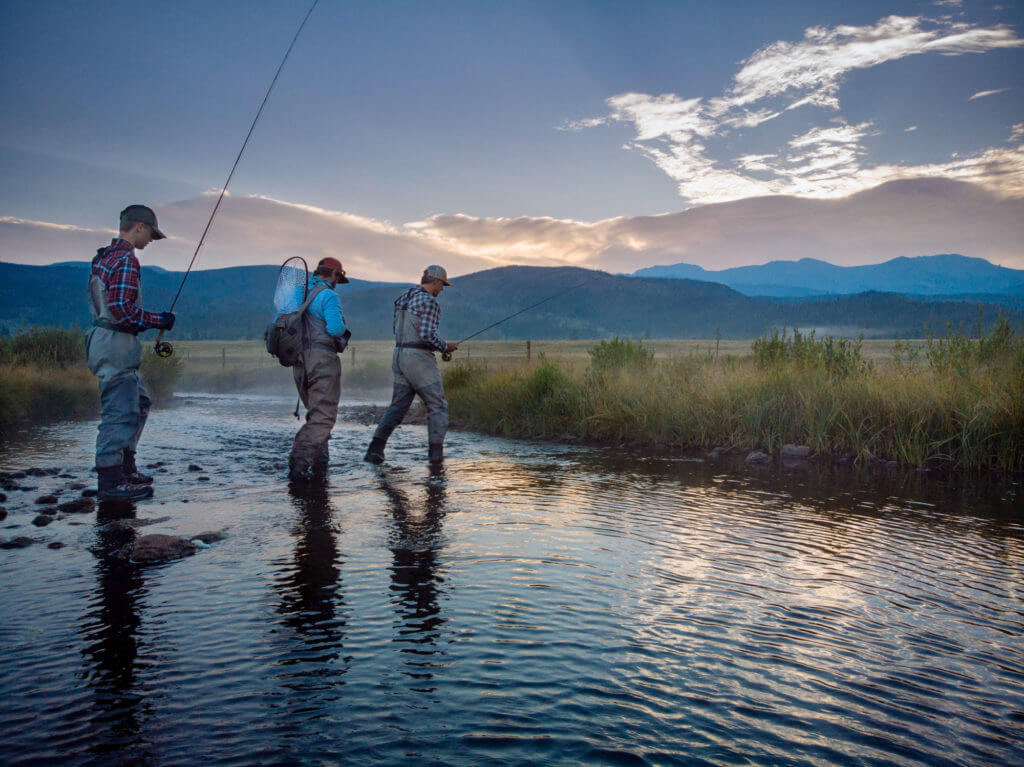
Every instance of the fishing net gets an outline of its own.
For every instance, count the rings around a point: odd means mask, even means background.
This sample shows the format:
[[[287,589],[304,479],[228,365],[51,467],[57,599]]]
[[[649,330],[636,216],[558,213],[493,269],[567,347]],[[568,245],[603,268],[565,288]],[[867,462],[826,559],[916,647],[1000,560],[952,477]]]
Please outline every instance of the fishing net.
[[[292,257],[285,262],[280,269],[274,296],[275,309],[279,315],[298,310],[306,296],[308,277],[308,268],[304,259],[297,257]]]

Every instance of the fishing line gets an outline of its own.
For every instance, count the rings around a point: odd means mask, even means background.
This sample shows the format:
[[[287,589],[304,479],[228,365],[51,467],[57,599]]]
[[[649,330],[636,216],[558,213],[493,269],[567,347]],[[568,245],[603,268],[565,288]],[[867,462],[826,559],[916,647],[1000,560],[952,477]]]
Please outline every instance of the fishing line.
[[[233,164],[195,249],[194,253],[168,311],[172,312],[181,293],[188,276],[209,231],[237,167],[268,101],[270,95],[300,35],[318,3],[319,0],[314,0],[306,15],[295,34],[279,65]],[[164,330],[160,329],[154,345],[154,352],[160,357],[170,357],[173,353],[173,348],[170,343],[162,341]]]
[[[540,305],[591,283],[599,279],[612,276],[612,274],[602,272],[597,275],[589,279],[547,297],[531,305],[501,319],[474,333],[458,342],[459,345],[525,312],[535,308]],[[452,359],[452,353],[446,351],[442,353],[442,359],[447,362]]]

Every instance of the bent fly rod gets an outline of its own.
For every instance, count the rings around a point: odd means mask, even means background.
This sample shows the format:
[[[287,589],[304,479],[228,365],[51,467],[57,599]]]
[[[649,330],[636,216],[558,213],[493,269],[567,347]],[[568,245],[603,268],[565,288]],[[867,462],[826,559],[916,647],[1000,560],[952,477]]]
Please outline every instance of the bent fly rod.
[[[499,320],[457,342],[460,345],[473,338],[519,315],[537,307],[549,301],[566,294],[602,278],[612,276],[612,275],[602,272],[593,277],[547,297],[537,302]],[[444,351],[441,356],[443,360],[447,362],[452,360],[452,352]]]
[[[237,167],[268,101],[271,93],[285,64],[308,20],[316,7],[318,0],[314,0],[287,49],[268,88],[233,164],[195,249],[193,255],[168,311],[172,312],[181,293],[188,276],[209,231]],[[161,329],[158,334],[153,349],[154,353],[161,357],[170,357],[173,353],[173,346],[168,342],[161,341],[165,330]]]

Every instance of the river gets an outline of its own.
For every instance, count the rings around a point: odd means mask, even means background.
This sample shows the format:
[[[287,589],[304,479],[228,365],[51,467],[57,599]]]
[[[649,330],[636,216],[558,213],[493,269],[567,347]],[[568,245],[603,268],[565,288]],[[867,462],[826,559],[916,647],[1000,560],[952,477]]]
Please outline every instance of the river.
[[[1024,508],[1019,486],[974,485],[903,474],[869,476],[711,465],[699,461],[450,433],[445,471],[431,474],[425,463],[425,427],[405,425],[396,432],[380,470],[360,461],[373,427],[342,415],[333,433],[330,485],[319,492],[291,493],[283,477],[295,421],[286,397],[187,395],[152,415],[140,449],[140,465],[156,462],[156,495],[133,510],[136,520],[160,520],[137,531],[187,535],[223,529],[228,537],[180,561],[143,566],[116,556],[125,533],[112,534],[108,513],[68,516],[40,529],[32,525],[34,498],[53,489],[69,500],[73,481],[89,482],[96,422],[62,423],[14,435],[0,449],[0,470],[61,466],[66,476],[19,479],[32,490],[9,490],[0,538],[35,537],[28,548],[0,551],[0,763],[9,765],[490,764],[858,764],[943,765],[1024,763]]]

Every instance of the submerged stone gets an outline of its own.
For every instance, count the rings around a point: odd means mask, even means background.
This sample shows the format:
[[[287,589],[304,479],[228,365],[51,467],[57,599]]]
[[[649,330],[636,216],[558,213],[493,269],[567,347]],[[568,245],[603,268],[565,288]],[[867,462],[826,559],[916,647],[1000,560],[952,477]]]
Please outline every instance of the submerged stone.
[[[54,519],[54,517],[44,514],[40,514],[32,520],[32,524],[38,527],[42,527],[47,525],[51,523]]]
[[[59,510],[66,513],[90,513],[94,511],[95,503],[91,497],[88,498],[84,497],[57,505]]]
[[[13,549],[24,548],[36,542],[35,539],[23,536],[19,536],[14,538],[0,542],[0,549]]]
[[[190,540],[181,537],[162,534],[151,534],[139,537],[131,548],[130,558],[136,562],[142,563],[173,560],[194,554],[197,548]]]
[[[7,511],[5,507],[0,506],[0,521],[6,519],[7,515]]]
[[[787,444],[782,447],[781,452],[781,458],[784,460],[806,460],[809,456],[811,451],[809,446]]]
[[[6,494],[2,493],[0,493],[0,502],[3,502],[7,500],[7,498]]]
[[[90,488],[82,491],[82,497],[89,498],[94,497],[98,495],[98,490],[95,488]]]
[[[53,495],[45,495],[38,497],[35,501],[36,504],[45,505],[49,505],[56,504],[58,500],[57,496]]]
[[[745,459],[745,462],[751,464],[765,464],[771,462],[771,457],[766,453],[759,451],[750,451]]]
[[[196,480],[202,482],[209,481],[210,481],[210,477],[206,476],[199,476]]]
[[[196,464],[191,464],[187,467],[189,472],[200,472],[204,470],[202,467]]]
[[[52,549],[58,549],[62,548],[66,545],[59,541],[53,541],[47,545],[47,548]]]
[[[206,544],[210,544],[216,542],[224,540],[227,536],[223,531],[205,531],[207,532],[202,532],[192,537],[193,540],[199,540]]]
[[[57,514],[58,510],[57,506],[51,506],[43,508],[37,510],[38,514],[52,516]]]

